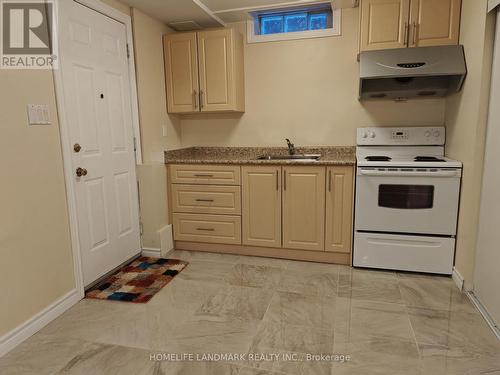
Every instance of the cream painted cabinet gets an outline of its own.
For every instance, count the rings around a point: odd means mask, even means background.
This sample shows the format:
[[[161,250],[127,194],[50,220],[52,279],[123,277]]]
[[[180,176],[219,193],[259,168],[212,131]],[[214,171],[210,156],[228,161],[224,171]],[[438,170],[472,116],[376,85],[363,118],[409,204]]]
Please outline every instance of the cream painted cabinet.
[[[237,30],[230,28],[225,28],[195,32],[168,34],[164,36],[165,64],[168,113],[229,112],[245,112],[243,40]]]
[[[326,232],[325,237],[325,250],[331,252],[350,253],[352,244],[353,218],[353,168],[349,166],[341,166],[337,167],[331,167],[327,168],[326,214],[325,227]]]
[[[298,166],[283,167],[283,248],[324,251],[325,209],[325,167]]]
[[[164,37],[165,67],[165,72],[167,96],[167,107],[169,113],[186,113],[198,111],[199,80],[198,75],[197,46],[197,42],[196,33],[177,33],[175,34],[169,34]]]
[[[333,166],[293,165],[289,166],[271,165],[225,165],[180,164],[168,166],[168,195],[176,247],[180,249],[231,253],[346,264],[351,264],[352,229],[353,225],[354,168],[350,166]]]
[[[441,45],[458,44],[461,0],[361,0],[360,15],[360,51],[412,47]]]
[[[458,44],[459,37],[461,6],[461,0],[412,0],[411,4],[410,21],[409,46],[414,47],[444,45]]]
[[[251,166],[242,168],[242,244],[247,245],[281,248],[281,167],[277,166]]]
[[[234,29],[227,28],[210,31],[203,31],[198,33],[198,47],[199,69],[200,91],[200,106],[202,112],[233,111],[244,111],[244,76],[243,43],[241,35]]]
[[[360,36],[360,51],[383,49],[402,48],[407,47],[408,18],[410,6],[410,0],[362,0],[361,5]]]

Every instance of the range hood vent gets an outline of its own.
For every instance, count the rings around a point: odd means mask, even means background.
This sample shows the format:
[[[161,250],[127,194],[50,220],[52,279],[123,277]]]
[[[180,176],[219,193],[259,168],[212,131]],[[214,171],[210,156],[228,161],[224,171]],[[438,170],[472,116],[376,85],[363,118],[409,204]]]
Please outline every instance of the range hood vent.
[[[365,51],[360,54],[360,85],[359,100],[378,100],[382,99],[401,100],[416,98],[443,97],[452,94],[461,90],[467,72],[463,47],[459,45],[448,46],[407,48],[373,51]]]

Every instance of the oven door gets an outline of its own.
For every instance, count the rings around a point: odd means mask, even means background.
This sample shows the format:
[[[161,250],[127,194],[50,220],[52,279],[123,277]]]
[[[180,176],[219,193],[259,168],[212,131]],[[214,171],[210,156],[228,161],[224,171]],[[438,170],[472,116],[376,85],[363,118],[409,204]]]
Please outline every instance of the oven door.
[[[398,168],[383,169],[358,167],[357,172],[356,203],[356,214],[355,225],[357,231],[374,231],[392,233],[423,234],[448,235],[452,236],[456,234],[461,173],[461,169],[420,169]]]

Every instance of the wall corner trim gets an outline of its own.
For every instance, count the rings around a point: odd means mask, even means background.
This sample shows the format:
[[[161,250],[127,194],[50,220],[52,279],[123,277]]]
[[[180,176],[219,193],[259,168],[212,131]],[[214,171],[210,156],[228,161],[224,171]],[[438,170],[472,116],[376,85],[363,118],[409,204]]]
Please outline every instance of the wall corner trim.
[[[79,290],[75,288],[23,323],[1,337],[0,338],[0,358],[44,327],[82,299],[82,296]]]
[[[456,285],[460,291],[463,291],[464,287],[464,279],[457,269],[454,266],[452,274],[452,278]]]

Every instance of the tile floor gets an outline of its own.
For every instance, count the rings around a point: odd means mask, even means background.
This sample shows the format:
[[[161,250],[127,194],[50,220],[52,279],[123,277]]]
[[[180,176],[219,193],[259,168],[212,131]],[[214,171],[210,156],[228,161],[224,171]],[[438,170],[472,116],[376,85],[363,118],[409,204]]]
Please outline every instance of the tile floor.
[[[449,278],[353,269],[344,266],[217,254],[177,251],[171,256],[189,261],[190,265],[148,303],[143,305],[111,301],[83,300],[31,338],[0,360],[0,374],[81,374],[90,375],[107,374],[256,375],[287,374],[292,375],[373,374],[500,375],[500,344],[464,294],[460,293]],[[291,361],[267,361],[185,362],[149,360],[152,353],[208,353],[273,353],[293,356]],[[350,361],[310,361],[307,356],[320,353],[351,356]]]

